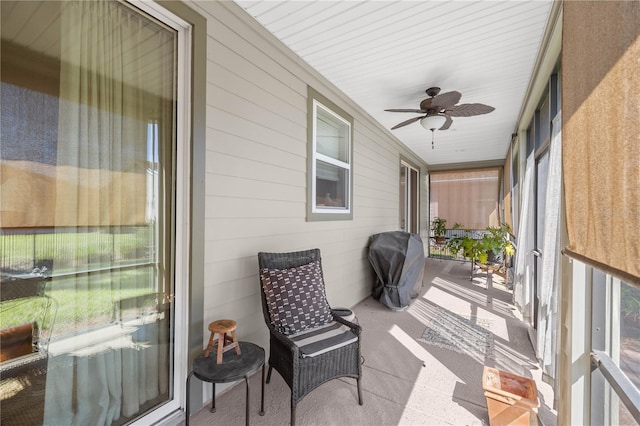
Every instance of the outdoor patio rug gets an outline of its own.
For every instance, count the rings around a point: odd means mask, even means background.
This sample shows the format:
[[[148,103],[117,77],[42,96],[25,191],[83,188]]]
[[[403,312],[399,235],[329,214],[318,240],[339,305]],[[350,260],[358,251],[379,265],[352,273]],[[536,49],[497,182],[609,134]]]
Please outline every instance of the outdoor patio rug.
[[[493,335],[490,330],[492,324],[491,320],[480,318],[474,315],[460,315],[438,307],[430,307],[429,312],[429,321],[421,337],[416,340],[420,342],[468,355],[476,359],[495,359]]]

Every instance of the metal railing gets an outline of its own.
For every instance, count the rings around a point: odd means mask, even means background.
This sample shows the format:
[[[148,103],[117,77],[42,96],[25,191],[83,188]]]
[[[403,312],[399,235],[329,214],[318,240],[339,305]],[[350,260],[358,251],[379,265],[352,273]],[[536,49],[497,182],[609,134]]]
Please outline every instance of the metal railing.
[[[80,271],[88,271],[153,262],[155,256],[153,226],[75,228],[65,229],[56,228],[0,229],[0,272],[4,275],[19,275],[37,273],[53,276],[78,273]]]
[[[629,378],[611,358],[604,351],[593,350],[591,354],[591,361],[592,371],[596,368],[600,370],[602,374],[611,387],[616,393],[627,409],[637,422],[640,423],[640,391],[634,385]]]

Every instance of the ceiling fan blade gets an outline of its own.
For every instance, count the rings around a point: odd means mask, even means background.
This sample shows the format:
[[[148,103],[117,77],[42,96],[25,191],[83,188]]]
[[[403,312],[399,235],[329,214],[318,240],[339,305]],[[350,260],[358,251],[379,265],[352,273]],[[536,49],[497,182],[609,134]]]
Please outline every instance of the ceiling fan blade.
[[[385,111],[392,112],[403,112],[420,113],[424,113],[428,112],[426,110],[416,109],[385,109]]]
[[[449,92],[435,96],[431,102],[432,107],[439,107],[443,109],[448,109],[452,107],[457,103],[458,103],[461,97],[461,93],[456,91],[451,91],[453,92]]]
[[[398,124],[391,128],[391,130],[393,130],[407,125],[417,121],[423,118],[425,116],[417,116],[419,117],[414,117]]]
[[[429,98],[422,100],[419,106],[420,106],[420,108],[426,112],[431,106],[433,98]]]
[[[472,103],[468,104],[462,104],[448,108],[444,111],[449,115],[453,117],[466,117],[485,114],[489,113],[495,110],[495,108],[487,105],[476,103]]]
[[[446,120],[442,127],[437,130],[445,130],[449,129],[453,121],[451,117],[450,116],[445,114]]]

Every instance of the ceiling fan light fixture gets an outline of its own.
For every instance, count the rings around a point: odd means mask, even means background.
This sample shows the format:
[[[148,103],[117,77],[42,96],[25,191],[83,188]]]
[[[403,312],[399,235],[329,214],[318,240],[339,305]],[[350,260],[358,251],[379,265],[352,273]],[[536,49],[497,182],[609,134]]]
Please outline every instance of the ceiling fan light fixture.
[[[428,115],[420,120],[420,123],[425,129],[429,130],[434,131],[441,128],[445,124],[446,118],[444,115],[438,114],[434,114],[432,115]]]

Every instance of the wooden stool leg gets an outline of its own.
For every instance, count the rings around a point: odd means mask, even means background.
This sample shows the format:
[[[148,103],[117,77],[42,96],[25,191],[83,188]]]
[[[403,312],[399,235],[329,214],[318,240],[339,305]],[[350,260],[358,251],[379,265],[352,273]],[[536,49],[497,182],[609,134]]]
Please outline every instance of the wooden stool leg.
[[[240,348],[238,343],[236,335],[235,330],[232,330],[231,332],[232,336],[232,340],[235,345],[236,354],[239,355],[241,354]]]
[[[218,339],[217,350],[217,364],[221,364],[222,362],[224,343],[225,339],[223,334],[221,337],[220,335]]]
[[[210,333],[210,336],[209,341],[207,347],[205,351],[205,357],[209,357],[210,349],[212,346],[213,345],[214,333]]]

